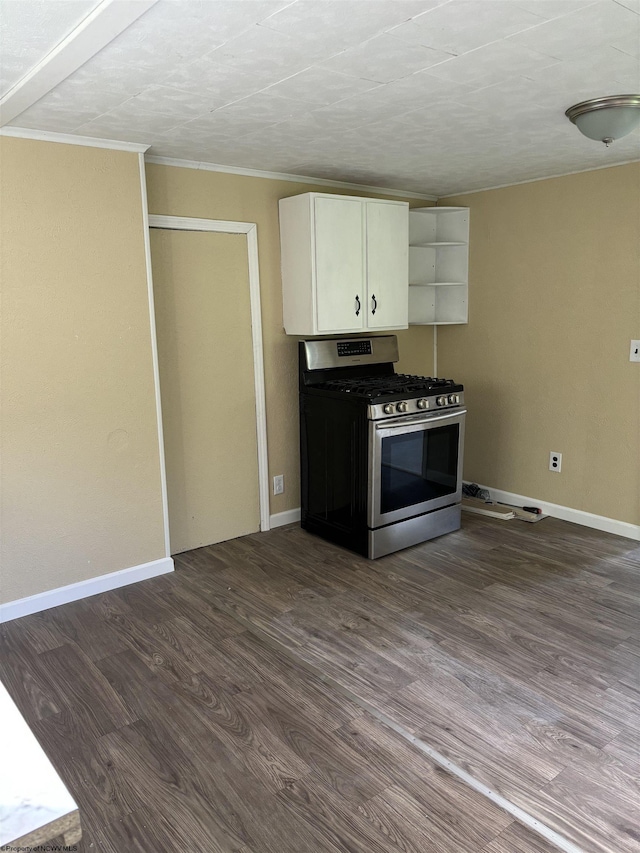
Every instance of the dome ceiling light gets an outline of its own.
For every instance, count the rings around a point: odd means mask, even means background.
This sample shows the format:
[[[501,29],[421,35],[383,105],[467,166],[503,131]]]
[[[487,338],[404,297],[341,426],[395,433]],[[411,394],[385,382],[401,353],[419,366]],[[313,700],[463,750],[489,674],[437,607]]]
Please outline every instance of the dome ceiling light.
[[[640,125],[640,94],[628,94],[602,97],[581,102],[567,109],[565,114],[578,128],[582,134],[591,139],[604,142],[607,147],[615,140],[624,137]]]

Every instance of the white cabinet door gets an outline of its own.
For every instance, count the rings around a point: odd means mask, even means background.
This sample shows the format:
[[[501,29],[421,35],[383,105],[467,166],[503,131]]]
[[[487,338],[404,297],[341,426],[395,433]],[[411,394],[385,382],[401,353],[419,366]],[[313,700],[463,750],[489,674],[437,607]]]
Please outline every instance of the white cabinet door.
[[[359,330],[364,327],[366,313],[365,270],[364,205],[358,200],[333,199],[321,197],[315,199],[315,248],[316,324],[318,334]]]
[[[369,328],[399,328],[408,326],[408,206],[377,202],[366,202],[367,235],[367,269],[368,289],[366,311],[366,323]]]

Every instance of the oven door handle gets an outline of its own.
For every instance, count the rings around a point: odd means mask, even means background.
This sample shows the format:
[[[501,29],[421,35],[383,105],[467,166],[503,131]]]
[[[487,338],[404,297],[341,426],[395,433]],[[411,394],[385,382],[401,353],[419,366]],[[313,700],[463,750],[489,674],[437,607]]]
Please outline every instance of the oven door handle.
[[[437,415],[419,416],[410,416],[390,420],[386,420],[376,423],[376,430],[399,428],[409,426],[435,423],[466,415],[467,411],[465,408],[459,408],[449,412]]]

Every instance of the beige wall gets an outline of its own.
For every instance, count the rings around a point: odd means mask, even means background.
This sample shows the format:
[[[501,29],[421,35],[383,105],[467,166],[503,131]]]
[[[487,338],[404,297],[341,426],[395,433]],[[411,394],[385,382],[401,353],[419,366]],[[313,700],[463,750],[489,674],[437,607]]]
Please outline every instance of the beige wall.
[[[468,407],[465,477],[476,482],[631,523],[640,524],[640,365],[629,362],[629,339],[640,337],[640,163],[446,199],[443,203],[471,207],[469,326],[444,327],[438,331],[438,370],[464,382]],[[548,471],[548,457],[551,450],[563,453],[562,474]]]
[[[2,338],[2,538],[1,601],[9,601],[164,557],[164,540],[138,159],[136,154],[3,137],[0,141],[1,168]]]
[[[0,601],[9,601],[165,556],[138,163],[136,154],[5,138],[0,139],[2,294],[2,555]],[[469,406],[465,476],[480,483],[639,524],[640,366],[628,362],[629,339],[640,334],[640,165],[636,164],[448,199],[471,208],[470,324],[439,329],[439,373],[465,381]],[[325,187],[155,165],[147,166],[151,213],[257,222],[262,300],[270,475],[285,473],[285,495],[271,498],[272,514],[298,506],[297,341],[283,334],[279,263],[278,198]],[[432,372],[432,328],[416,327],[399,333],[402,371]],[[562,475],[547,472],[548,450],[564,453]]]
[[[147,166],[149,213],[257,223],[258,235],[263,327],[269,465],[269,476],[285,474],[285,494],[270,497],[271,514],[299,507],[298,421],[297,396],[297,338],[286,336],[283,331],[278,218],[278,202],[280,198],[311,191],[331,192],[354,195],[374,195],[369,193],[337,189],[333,190],[323,186],[151,164]],[[432,370],[433,333],[430,327],[416,327],[398,333],[402,360],[398,368],[409,372],[428,373]],[[412,199],[412,207],[425,204]]]

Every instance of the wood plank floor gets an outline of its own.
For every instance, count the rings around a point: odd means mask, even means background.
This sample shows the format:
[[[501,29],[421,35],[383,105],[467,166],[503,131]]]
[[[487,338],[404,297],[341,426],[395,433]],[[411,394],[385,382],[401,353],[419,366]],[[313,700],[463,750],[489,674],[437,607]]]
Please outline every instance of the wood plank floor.
[[[450,853],[549,853],[554,847],[433,762],[378,719],[383,714],[587,853],[626,853],[640,846],[640,552],[639,543],[551,519],[535,525],[465,517],[462,531],[371,563],[291,526],[179,555],[174,573],[3,625],[0,676],[80,806],[84,831],[82,851],[208,850],[241,853],[410,851]]]

